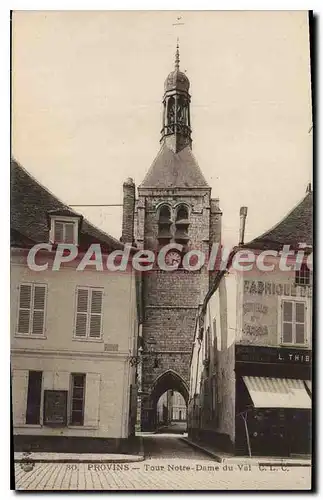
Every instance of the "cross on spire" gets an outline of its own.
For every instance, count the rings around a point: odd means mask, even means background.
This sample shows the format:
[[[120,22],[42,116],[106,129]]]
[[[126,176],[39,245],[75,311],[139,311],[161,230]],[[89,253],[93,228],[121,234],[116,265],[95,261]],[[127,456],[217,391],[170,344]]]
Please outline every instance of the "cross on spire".
[[[177,37],[177,42],[175,58],[175,70],[179,70],[179,64],[180,60],[179,51],[179,40]]]

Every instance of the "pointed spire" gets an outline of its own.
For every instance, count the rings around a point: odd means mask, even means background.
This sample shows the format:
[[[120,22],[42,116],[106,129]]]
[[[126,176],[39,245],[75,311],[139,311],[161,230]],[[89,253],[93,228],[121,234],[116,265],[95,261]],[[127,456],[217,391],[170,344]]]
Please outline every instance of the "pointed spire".
[[[175,58],[175,70],[179,70],[179,64],[180,60],[179,53],[179,40],[177,37],[177,42]]]

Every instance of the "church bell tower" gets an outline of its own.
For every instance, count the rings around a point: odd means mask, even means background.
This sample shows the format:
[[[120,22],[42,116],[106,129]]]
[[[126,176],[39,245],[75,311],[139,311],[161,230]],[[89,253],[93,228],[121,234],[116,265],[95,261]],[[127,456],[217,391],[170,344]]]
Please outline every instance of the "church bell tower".
[[[196,315],[209,287],[209,275],[206,264],[196,271],[188,271],[182,264],[184,255],[191,250],[198,250],[208,257],[212,243],[220,242],[221,234],[221,213],[217,199],[211,199],[211,189],[206,181],[192,152],[189,81],[185,73],[180,70],[179,47],[177,46],[175,58],[175,67],[166,78],[164,86],[162,124],[160,149],[138,190],[134,216],[135,241],[138,248],[151,250],[157,254],[164,245],[180,244],[183,250],[177,254],[178,268],[173,271],[162,270],[157,265],[150,271],[142,273],[142,294],[144,314],[142,328],[143,346],[141,372],[141,430],[146,431],[156,430],[157,422],[157,404],[160,397],[167,391],[176,391],[181,393],[187,405],[189,396],[189,379],[190,359],[194,334]]]
[[[174,153],[178,153],[182,149],[187,146],[191,146],[190,106],[190,100],[189,89],[190,83],[185,74],[180,71],[179,66],[180,61],[179,56],[179,48],[177,44],[175,60],[175,69],[168,76],[165,82],[165,91],[163,101],[163,127],[161,133],[161,143],[165,143]]]

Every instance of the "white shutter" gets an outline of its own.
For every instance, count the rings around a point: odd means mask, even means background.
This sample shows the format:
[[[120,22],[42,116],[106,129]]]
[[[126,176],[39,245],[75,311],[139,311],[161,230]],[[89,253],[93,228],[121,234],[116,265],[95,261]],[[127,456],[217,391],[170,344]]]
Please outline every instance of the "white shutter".
[[[100,374],[96,373],[87,373],[86,376],[85,401],[84,426],[98,427],[99,423],[100,393]]]
[[[44,323],[45,305],[45,301],[46,287],[42,285],[34,285],[33,307],[32,334],[37,335],[44,335]]]
[[[92,290],[91,295],[91,302],[90,321],[90,325],[89,336],[93,338],[100,338],[101,334],[101,328],[102,306],[102,298],[103,294],[102,290]]]
[[[18,323],[17,332],[23,334],[28,334],[30,325],[31,303],[32,289],[32,285],[28,284],[21,284],[19,290],[19,304]]]
[[[75,336],[80,337],[86,337],[87,329],[88,304],[89,290],[81,288],[77,290],[77,298],[76,315]]]
[[[28,370],[13,370],[12,377],[12,397],[13,419],[13,425],[17,426],[25,424],[26,416],[27,397],[28,385],[28,378],[29,374]]]

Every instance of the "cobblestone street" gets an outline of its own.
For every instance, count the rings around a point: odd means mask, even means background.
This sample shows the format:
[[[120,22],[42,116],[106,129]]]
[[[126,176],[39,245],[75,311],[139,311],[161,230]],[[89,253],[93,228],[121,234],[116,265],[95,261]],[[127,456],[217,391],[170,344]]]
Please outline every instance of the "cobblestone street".
[[[241,464],[224,465],[211,460],[209,456],[197,451],[181,440],[178,436],[162,434],[160,435],[144,435],[145,458],[143,462],[123,464],[111,463],[80,463],[76,464],[66,463],[37,463],[30,472],[24,472],[19,463],[15,464],[16,490],[195,490],[232,490],[257,489],[306,490],[310,489],[311,479],[311,467],[291,467],[284,470],[279,466],[263,467],[261,471],[258,466],[243,465],[243,458]]]

